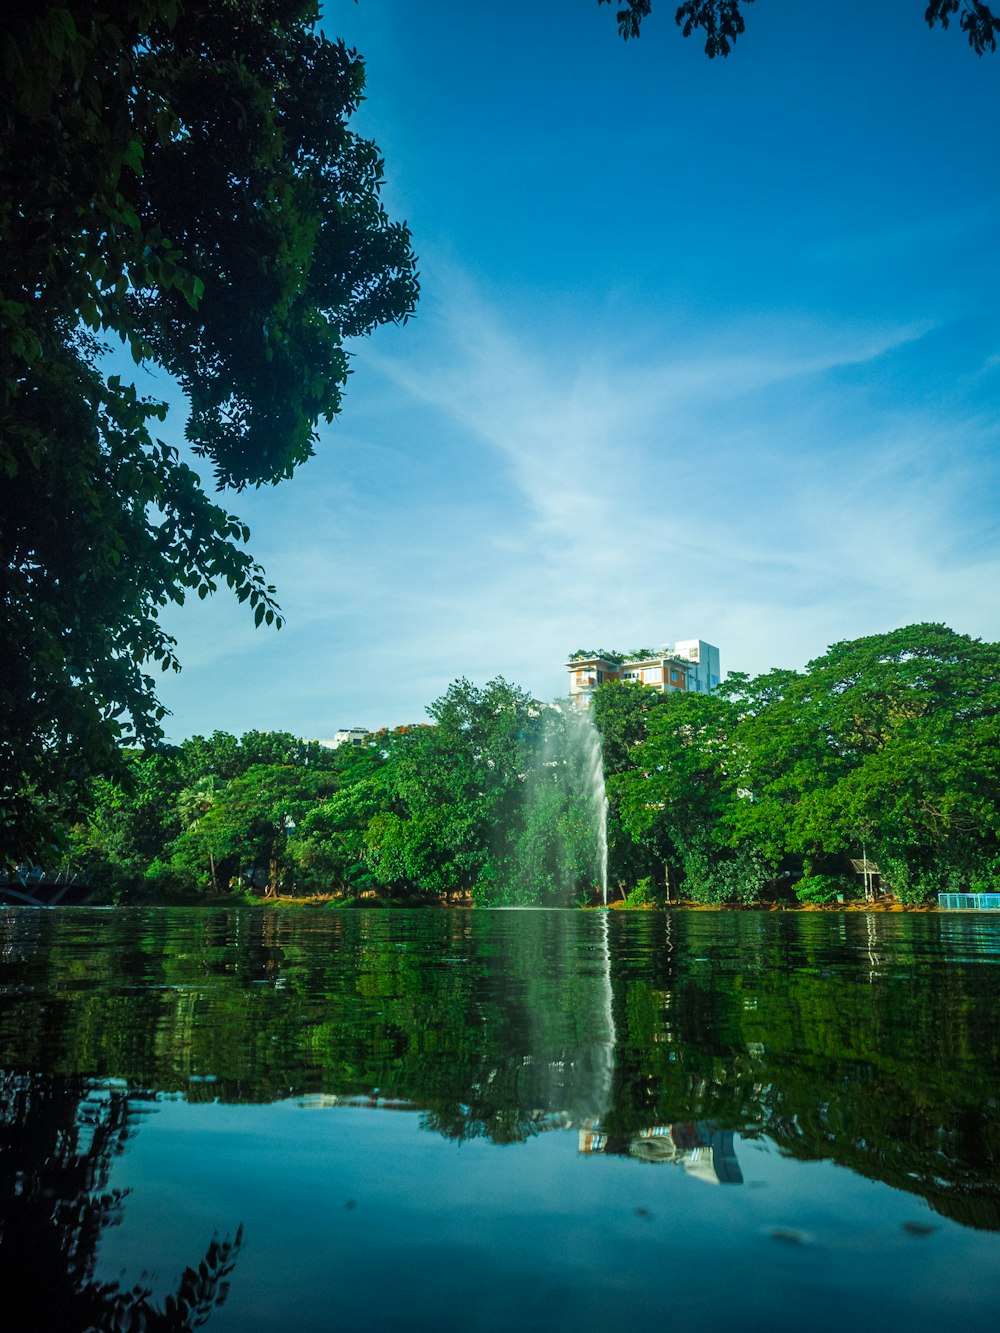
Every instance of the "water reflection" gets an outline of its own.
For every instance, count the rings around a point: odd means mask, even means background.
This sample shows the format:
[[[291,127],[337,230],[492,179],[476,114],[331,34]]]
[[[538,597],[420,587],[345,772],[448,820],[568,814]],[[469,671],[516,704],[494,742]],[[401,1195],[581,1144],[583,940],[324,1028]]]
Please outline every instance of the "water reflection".
[[[0,1125],[0,1255],[6,1280],[45,1288],[46,1327],[104,1326],[141,1308],[148,1327],[192,1328],[211,1308],[218,1320],[243,1235],[229,1184],[199,1210],[208,1234],[187,1234],[175,1272],[154,1291],[140,1279],[123,1286],[99,1275],[95,1258],[131,1207],[114,1181],[127,1180],[138,1216],[144,1182],[129,1177],[130,1155],[175,1098],[183,1108],[291,1106],[300,1118],[281,1123],[286,1157],[315,1132],[320,1154],[358,1115],[419,1126],[448,1144],[525,1145],[545,1137],[608,1173],[615,1165],[651,1178],[754,1184],[746,1153],[766,1149],[785,1163],[832,1163],[900,1192],[969,1229],[1000,1230],[1000,1029],[997,998],[1000,923],[923,916],[424,912],[124,911],[0,911],[0,1086],[4,1108]],[[392,1141],[396,1176],[415,1150]],[[902,1222],[912,1239],[930,1224],[918,1217]],[[765,1235],[799,1233],[778,1219]]]
[[[108,1084],[82,1078],[0,1070],[0,1288],[15,1329],[46,1331],[149,1329],[178,1332],[199,1327],[228,1296],[228,1282],[242,1242],[242,1226],[232,1236],[212,1237],[205,1252],[181,1273],[173,1290],[160,1302],[142,1281],[127,1286],[95,1275],[101,1233],[123,1220],[124,1192],[108,1186],[112,1166],[136,1131],[143,1112],[123,1084]]]
[[[605,1153],[623,1155],[651,1164],[669,1164],[683,1167],[685,1174],[710,1183],[743,1184],[743,1178],[737,1158],[732,1131],[724,1131],[707,1122],[670,1124],[645,1129],[630,1138],[613,1138],[603,1133],[599,1124],[587,1122],[579,1130],[579,1152],[584,1153]]]

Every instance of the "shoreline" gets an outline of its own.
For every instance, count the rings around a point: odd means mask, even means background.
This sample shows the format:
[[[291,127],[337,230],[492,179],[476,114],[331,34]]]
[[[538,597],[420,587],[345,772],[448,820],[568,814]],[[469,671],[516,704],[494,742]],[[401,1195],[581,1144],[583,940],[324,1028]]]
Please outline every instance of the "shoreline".
[[[27,901],[23,892],[6,898],[0,886],[0,909],[19,906],[52,909],[63,907],[94,907],[104,911],[142,907],[159,908],[202,908],[265,907],[290,911],[345,911],[402,909],[441,911],[516,910],[573,910],[591,912],[669,912],[778,913],[920,914],[935,913],[982,914],[984,909],[942,909],[937,902],[905,904],[893,899],[883,899],[873,902],[856,901],[818,904],[783,901],[748,903],[701,903],[691,900],[662,903],[630,904],[622,899],[607,903],[593,902],[549,909],[530,905],[477,906],[469,895],[446,900],[402,901],[375,895],[351,897],[330,893],[307,895],[282,894],[272,897],[254,897],[225,893],[192,898],[137,899],[118,903],[102,902],[98,892],[91,901]]]

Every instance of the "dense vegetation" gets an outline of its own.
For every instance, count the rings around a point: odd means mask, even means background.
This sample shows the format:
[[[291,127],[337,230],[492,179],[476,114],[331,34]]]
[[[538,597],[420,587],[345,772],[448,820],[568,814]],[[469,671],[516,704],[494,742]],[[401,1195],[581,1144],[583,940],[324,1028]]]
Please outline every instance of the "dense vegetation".
[[[501,679],[478,688],[463,679],[429,708],[431,723],[372,734],[366,745],[328,749],[285,733],[249,733],[240,739],[223,733],[128,756],[128,776],[96,781],[90,818],[70,831],[70,864],[113,894],[179,895],[221,891],[267,895],[332,891],[351,897],[374,890],[399,901],[446,900],[471,893],[478,904],[566,902],[596,881],[595,829],[583,792],[582,759],[564,739],[580,722],[566,711],[544,706]]]
[[[681,898],[709,903],[788,899],[820,903],[890,891],[903,903],[918,903],[945,889],[981,891],[1000,887],[1000,645],[982,643],[938,625],[919,625],[834,646],[800,672],[777,669],[755,678],[734,674],[712,695],[661,694],[633,682],[610,682],[596,692],[593,711],[608,781],[609,894],[635,904]],[[281,733],[221,734],[127,755],[127,772],[93,782],[89,817],[66,832],[69,863],[112,897],[295,893],[499,905],[595,902],[600,875],[596,823],[587,773],[589,718],[538,701],[501,679],[479,688],[462,679],[429,708],[430,722],[371,735],[364,745],[331,749]]]
[[[801,672],[776,669],[754,679],[736,673],[711,695],[655,696],[640,687],[615,683],[598,690],[596,704],[610,777],[616,850],[621,858],[641,852],[663,862],[687,896],[704,901],[750,901],[781,886],[805,901],[825,901],[874,888],[851,868],[851,860],[878,864],[881,882],[903,902],[920,902],[942,889],[983,890],[1000,887],[1000,645],[979,642],[938,625],[918,625],[833,646]]]
[[[188,400],[187,439],[222,489],[276,483],[312,454],[318,421],[337,414],[348,373],[346,341],[410,314],[418,290],[408,228],[389,219],[380,200],[383,164],[376,146],[348,129],[364,91],[364,66],[357,53],[317,30],[317,0],[38,0],[6,8],[0,38],[0,470],[0,630],[8,649],[0,692],[0,857],[26,855],[82,792],[90,775],[114,764],[126,738],[146,745],[160,737],[163,714],[149,670],[177,668],[173,641],[158,622],[160,608],[228,586],[260,623],[281,622],[272,587],[246,550],[247,527],[213,499],[178,450],[155,437],[168,405],[139,395],[122,365],[166,371]]]

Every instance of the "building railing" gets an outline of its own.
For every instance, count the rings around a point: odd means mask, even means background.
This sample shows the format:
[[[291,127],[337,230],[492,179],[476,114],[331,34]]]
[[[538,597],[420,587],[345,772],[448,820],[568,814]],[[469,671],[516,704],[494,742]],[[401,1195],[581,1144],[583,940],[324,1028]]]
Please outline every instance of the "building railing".
[[[938,894],[938,905],[941,910],[967,910],[984,911],[993,910],[1000,911],[1000,892],[967,893],[957,892]]]

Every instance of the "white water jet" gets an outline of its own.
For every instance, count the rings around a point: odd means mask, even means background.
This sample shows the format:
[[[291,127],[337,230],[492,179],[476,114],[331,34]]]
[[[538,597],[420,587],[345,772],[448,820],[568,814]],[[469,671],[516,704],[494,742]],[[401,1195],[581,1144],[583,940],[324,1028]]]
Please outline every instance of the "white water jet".
[[[603,756],[600,736],[589,712],[574,713],[574,722],[579,734],[584,753],[587,793],[591,806],[597,838],[598,869],[603,905],[607,906],[608,890],[607,796],[603,768]]]
[[[532,884],[532,892],[538,905],[564,904],[576,899],[585,883],[590,894],[597,879],[604,904],[608,903],[608,860],[607,807],[601,739],[591,716],[558,702],[543,710],[538,736],[525,760],[521,836],[516,852],[524,879]]]

